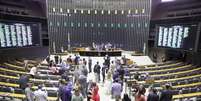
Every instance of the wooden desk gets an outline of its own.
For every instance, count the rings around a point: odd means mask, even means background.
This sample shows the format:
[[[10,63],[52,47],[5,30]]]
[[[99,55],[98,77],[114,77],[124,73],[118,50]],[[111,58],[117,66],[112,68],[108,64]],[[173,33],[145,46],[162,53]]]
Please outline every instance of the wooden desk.
[[[148,73],[161,72],[170,71],[179,69],[191,67],[193,65],[184,65],[186,66],[182,66],[173,68],[167,68],[158,70],[154,70],[144,71],[137,71],[143,73]],[[131,74],[136,72],[130,72]]]
[[[197,74],[199,75],[188,76],[179,78],[172,79],[160,80],[155,80],[155,83],[168,82],[170,82],[180,80],[191,79],[192,78],[201,77],[201,74]],[[145,81],[138,81],[138,83],[145,84]],[[131,82],[135,80],[127,80]]]
[[[100,51],[93,50],[89,51],[75,51],[73,52],[77,52],[81,55],[79,56],[107,56],[105,55],[112,56],[121,56],[122,52],[121,50],[109,51]]]
[[[25,95],[24,94],[20,94],[10,93],[4,92],[0,92],[0,95],[5,95],[6,93],[8,97],[12,97],[21,99],[25,98]],[[48,100],[51,101],[56,101],[57,97],[48,97]]]
[[[42,83],[46,82],[57,83],[60,81],[56,80],[48,80],[34,79],[30,79],[31,81],[38,82],[42,82],[40,83],[44,82]],[[0,74],[0,77],[12,79],[18,80],[19,78],[20,77],[10,76]]]
[[[201,92],[197,92],[195,93],[191,93],[185,94],[175,95],[174,94],[173,99],[185,98],[190,97],[201,96]]]

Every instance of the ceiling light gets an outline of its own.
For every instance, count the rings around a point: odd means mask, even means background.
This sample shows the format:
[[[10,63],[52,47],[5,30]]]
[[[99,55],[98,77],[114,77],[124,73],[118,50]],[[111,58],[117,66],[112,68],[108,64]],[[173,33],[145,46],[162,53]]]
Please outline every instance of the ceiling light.
[[[176,0],[161,0],[161,2],[171,2]]]

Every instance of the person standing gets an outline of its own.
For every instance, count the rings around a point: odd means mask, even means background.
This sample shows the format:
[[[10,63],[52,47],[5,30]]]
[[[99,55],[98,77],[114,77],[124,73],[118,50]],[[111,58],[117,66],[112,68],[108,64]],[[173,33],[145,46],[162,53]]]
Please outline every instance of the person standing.
[[[122,58],[122,62],[121,63],[122,65],[126,65],[127,64],[127,60],[125,54]]]
[[[60,65],[63,60],[61,55],[59,59],[59,63]]]
[[[106,73],[107,73],[110,68],[110,58],[107,54],[105,58],[104,58],[106,66],[107,66]]]
[[[71,54],[67,59],[67,63],[70,64],[72,64],[73,60],[72,62]]]
[[[38,91],[37,89],[34,93],[35,97],[35,101],[48,101],[47,91],[42,90],[42,86],[40,84],[38,87]]]
[[[63,79],[61,79],[60,82],[58,94],[58,99],[57,100],[61,99],[61,101],[71,101],[72,95],[71,91],[72,93],[72,84],[69,79],[69,78],[65,80]]]
[[[87,92],[87,77],[85,75],[81,74],[79,77],[79,84],[82,86],[80,88],[82,89],[80,89],[83,96],[84,98],[88,95],[86,94]]]
[[[92,92],[92,98],[91,96],[92,101],[100,101],[100,97],[98,92],[99,90],[99,88],[97,84],[96,85],[93,89]]]
[[[162,91],[160,97],[159,101],[172,101],[173,94],[171,90],[171,88],[169,84],[166,84],[165,86],[165,90]]]
[[[88,66],[89,72],[90,74],[92,70],[91,71],[92,64],[92,60],[89,56],[88,62]]]
[[[77,67],[75,67],[74,74],[74,84],[77,80],[78,82],[79,77],[81,74],[81,70]]]
[[[103,83],[105,82],[105,74],[107,67],[105,63],[103,63],[103,66],[101,71],[102,71]]]
[[[26,100],[29,101],[34,101],[34,93],[32,89],[32,83],[28,83],[27,87],[25,88],[25,92]]]
[[[88,73],[88,71],[85,64],[84,66],[83,64],[81,71],[81,73],[87,77]]]
[[[119,73],[116,69],[113,74],[113,79],[114,81],[119,78]]]
[[[58,96],[57,101],[60,101],[61,98],[61,101],[65,101],[65,96],[64,91],[63,91],[66,83],[64,79],[60,79],[59,82]]]
[[[118,72],[119,72],[120,78],[122,82],[124,78],[124,68],[121,64],[121,66]]]
[[[75,57],[74,61],[75,65],[78,65],[79,63],[79,56],[75,55]]]
[[[75,87],[74,90],[74,95],[73,93],[71,101],[84,101],[84,99],[82,95],[81,96],[79,88]]]
[[[57,55],[54,56],[55,62],[57,65],[59,62],[59,56]]]
[[[87,64],[87,60],[86,62],[85,58],[83,58],[83,63],[86,67]]]
[[[107,78],[105,84],[106,90],[106,94],[109,95],[111,94],[112,82],[112,75],[111,71],[108,71],[107,76]]]
[[[147,101],[159,101],[159,96],[157,94],[157,90],[152,87],[149,89],[149,95],[148,93]]]
[[[114,83],[112,85],[112,97],[114,97],[116,101],[119,101],[121,98],[122,86],[118,81],[118,79],[116,79]]]
[[[114,73],[115,69],[115,66],[114,61],[111,61],[110,70],[108,70],[112,73]]]
[[[28,69],[28,63],[29,61],[28,60],[24,60],[24,67],[26,72]]]
[[[100,82],[100,71],[101,67],[100,66],[98,61],[94,67],[94,71],[96,80],[96,82]]]
[[[47,56],[46,61],[49,65],[50,62],[50,56]]]
[[[131,100],[128,95],[129,94],[124,94],[122,101],[131,101]]]
[[[66,78],[67,84],[64,88],[64,93],[66,96],[66,100],[63,101],[71,101],[72,97],[72,93],[71,93],[73,89],[73,86],[71,80],[70,82],[70,78],[68,78],[67,80]]]
[[[146,88],[145,90],[144,86],[141,85],[138,90],[138,91],[135,96],[135,101],[147,101],[145,95],[144,95],[146,91]]]
[[[96,83],[94,82],[91,81],[93,80],[89,80],[88,85],[87,97],[87,101],[91,101],[92,97],[92,93],[93,89],[96,85]]]

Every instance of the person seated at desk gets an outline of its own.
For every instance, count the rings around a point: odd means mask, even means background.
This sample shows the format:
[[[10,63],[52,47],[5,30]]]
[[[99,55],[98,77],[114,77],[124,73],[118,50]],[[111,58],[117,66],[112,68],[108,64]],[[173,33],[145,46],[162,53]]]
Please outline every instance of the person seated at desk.
[[[67,62],[63,60],[59,65],[60,68],[58,68],[59,70],[59,74],[61,75],[70,69],[70,65],[66,63]]]
[[[58,74],[59,72],[59,67],[55,66],[57,65],[55,64],[51,67],[49,67],[50,71],[54,74]]]
[[[12,87],[4,86],[0,86],[1,90],[2,90],[6,93],[2,94],[0,94],[0,97],[1,95],[2,99],[0,99],[0,101],[5,101],[6,98],[11,98],[9,99],[13,100],[13,97],[8,95],[10,95],[10,93],[14,93],[15,91],[16,90]],[[9,82],[9,79],[6,79],[6,82]]]
[[[37,73],[38,69],[36,66],[33,66],[30,70],[29,74],[30,74],[33,79],[34,77]]]

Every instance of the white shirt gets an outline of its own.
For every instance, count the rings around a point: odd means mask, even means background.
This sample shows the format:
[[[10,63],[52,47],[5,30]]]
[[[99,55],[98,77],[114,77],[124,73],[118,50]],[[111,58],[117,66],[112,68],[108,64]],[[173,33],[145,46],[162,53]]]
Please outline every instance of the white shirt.
[[[41,89],[38,90],[34,92],[34,93],[36,101],[48,101],[47,98],[47,93],[46,92],[41,90]]]
[[[35,75],[37,71],[37,67],[32,67],[30,71],[31,76],[32,75]]]

